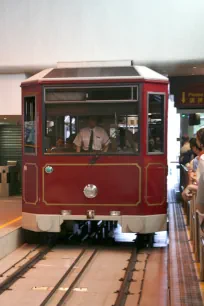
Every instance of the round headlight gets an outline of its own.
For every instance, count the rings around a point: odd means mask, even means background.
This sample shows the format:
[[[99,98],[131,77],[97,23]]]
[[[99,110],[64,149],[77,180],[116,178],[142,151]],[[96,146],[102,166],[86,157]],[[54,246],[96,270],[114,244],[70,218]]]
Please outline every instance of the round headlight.
[[[89,185],[86,185],[83,192],[84,192],[84,195],[88,198],[95,198],[97,196],[98,190],[96,186],[92,184],[87,184]]]

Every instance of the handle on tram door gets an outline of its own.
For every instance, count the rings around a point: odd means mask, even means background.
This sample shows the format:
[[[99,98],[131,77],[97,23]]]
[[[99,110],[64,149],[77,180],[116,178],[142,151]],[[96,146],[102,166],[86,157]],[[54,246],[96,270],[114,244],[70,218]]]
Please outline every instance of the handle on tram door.
[[[54,170],[52,166],[47,166],[45,167],[45,171],[47,174],[51,174]]]

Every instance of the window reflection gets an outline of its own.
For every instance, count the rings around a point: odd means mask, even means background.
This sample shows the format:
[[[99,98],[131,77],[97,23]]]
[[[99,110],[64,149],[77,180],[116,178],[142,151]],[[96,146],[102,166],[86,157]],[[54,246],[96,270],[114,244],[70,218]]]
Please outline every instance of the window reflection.
[[[35,102],[35,97],[25,97],[24,100],[24,152],[27,153],[35,153],[36,151],[36,121]]]
[[[155,152],[156,153],[160,153],[164,152],[164,94],[149,94],[148,105],[148,152],[151,153]]]

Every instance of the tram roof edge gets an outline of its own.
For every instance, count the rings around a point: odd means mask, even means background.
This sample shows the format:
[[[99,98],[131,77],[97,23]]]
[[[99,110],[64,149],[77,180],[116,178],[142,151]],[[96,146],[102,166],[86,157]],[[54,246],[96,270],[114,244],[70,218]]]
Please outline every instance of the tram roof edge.
[[[68,62],[57,62],[57,68],[86,68],[103,67],[129,67],[133,65],[133,61],[131,60],[113,60],[111,61],[86,61]]]
[[[49,81],[80,81],[88,80],[86,81],[103,80],[122,80],[127,79],[134,80],[155,81],[168,82],[168,78],[165,76],[145,66],[135,65],[134,61],[128,61],[122,61],[86,62],[72,62],[67,63],[63,62],[57,64],[57,67],[45,69],[23,81],[21,85],[33,82],[37,82],[41,83]]]

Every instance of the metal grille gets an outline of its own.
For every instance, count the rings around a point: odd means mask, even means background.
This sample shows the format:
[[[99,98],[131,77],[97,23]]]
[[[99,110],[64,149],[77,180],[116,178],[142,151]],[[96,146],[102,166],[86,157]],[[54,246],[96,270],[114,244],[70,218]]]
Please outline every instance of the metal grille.
[[[175,193],[172,189],[169,193],[169,208],[170,230],[169,260],[169,275],[170,297],[170,305],[175,306],[202,306],[203,304],[200,291],[195,269],[189,245],[183,217],[181,209],[180,204],[176,203],[175,197]]]
[[[2,125],[4,126],[0,126],[0,165],[6,165],[7,161],[10,160],[16,160],[21,163],[22,159],[22,145],[21,140],[22,142],[22,137],[21,133],[22,127],[19,125]]]

